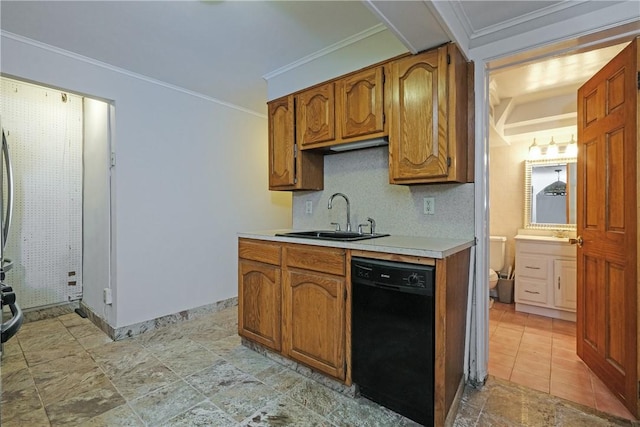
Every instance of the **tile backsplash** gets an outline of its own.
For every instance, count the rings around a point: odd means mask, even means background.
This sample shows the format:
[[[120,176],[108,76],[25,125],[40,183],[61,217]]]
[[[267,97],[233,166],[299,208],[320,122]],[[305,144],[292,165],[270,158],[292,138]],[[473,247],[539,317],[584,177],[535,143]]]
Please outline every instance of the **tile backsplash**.
[[[377,232],[390,234],[462,239],[474,239],[474,184],[438,184],[405,186],[388,184],[388,147],[384,146],[328,155],[324,156],[324,191],[318,191],[293,193],[293,228],[298,229],[332,229],[331,222],[339,222],[344,230],[346,222],[346,208],[343,198],[335,198],[331,211],[327,207],[329,197],[336,192],[344,193],[350,199],[352,228],[357,231],[357,225],[366,222],[367,217],[373,217],[377,224]],[[432,216],[424,214],[424,197],[433,197],[435,201],[435,212]],[[306,201],[311,201],[313,210],[312,214],[305,214]]]

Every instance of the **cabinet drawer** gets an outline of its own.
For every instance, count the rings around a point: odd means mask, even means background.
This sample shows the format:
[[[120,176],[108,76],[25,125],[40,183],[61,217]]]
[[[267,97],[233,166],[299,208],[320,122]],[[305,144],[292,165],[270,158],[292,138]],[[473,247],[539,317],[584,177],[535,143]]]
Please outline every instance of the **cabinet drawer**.
[[[533,302],[543,304],[547,304],[547,281],[543,280],[533,280],[525,278],[517,278],[515,286],[516,286],[516,302]]]
[[[342,276],[345,276],[345,249],[312,247],[301,245],[293,245],[286,248],[286,266],[292,267]]]
[[[548,276],[548,261],[547,257],[531,255],[520,254],[520,257],[516,259],[516,263],[517,275],[540,279],[546,279]]]
[[[281,246],[278,244],[273,244],[252,240],[240,239],[238,252],[240,258],[251,260],[279,266],[281,262]]]

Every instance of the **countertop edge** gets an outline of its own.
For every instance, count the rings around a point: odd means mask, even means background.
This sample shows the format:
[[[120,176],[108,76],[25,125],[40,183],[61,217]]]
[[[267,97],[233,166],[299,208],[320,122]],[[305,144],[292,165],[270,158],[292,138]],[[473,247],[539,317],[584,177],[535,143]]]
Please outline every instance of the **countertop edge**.
[[[429,258],[442,259],[475,245],[474,240],[429,238],[416,236],[390,236],[361,241],[349,242],[331,241],[278,236],[274,234],[293,231],[287,228],[282,230],[270,230],[251,232],[241,232],[237,233],[238,238],[242,238],[287,243],[303,244],[317,246],[349,249]]]

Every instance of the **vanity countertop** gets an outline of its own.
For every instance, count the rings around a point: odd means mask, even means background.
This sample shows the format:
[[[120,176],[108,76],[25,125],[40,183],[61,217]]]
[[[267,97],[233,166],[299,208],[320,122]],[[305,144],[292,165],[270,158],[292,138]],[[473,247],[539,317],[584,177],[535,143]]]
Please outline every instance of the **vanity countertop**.
[[[329,247],[333,247],[385,253],[442,259],[475,245],[473,240],[451,239],[395,235],[351,242],[331,241],[278,236],[274,234],[295,231],[290,229],[279,229],[237,233],[239,237],[244,238],[311,245]]]
[[[551,236],[537,235],[519,234],[514,237],[515,240],[527,240],[539,242],[565,243],[569,245],[569,237],[559,237]]]

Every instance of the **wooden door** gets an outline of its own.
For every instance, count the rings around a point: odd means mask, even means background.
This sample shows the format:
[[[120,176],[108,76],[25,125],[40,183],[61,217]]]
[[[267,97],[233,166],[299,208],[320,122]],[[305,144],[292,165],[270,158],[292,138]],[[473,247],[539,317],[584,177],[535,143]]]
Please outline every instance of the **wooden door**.
[[[239,259],[239,309],[238,324],[239,334],[278,351],[281,349],[281,273],[280,267],[248,260]]]
[[[285,353],[290,357],[338,379],[345,379],[345,279],[342,277],[296,270],[288,272],[285,287]]]
[[[636,39],[578,90],[578,142],[577,231],[583,242],[577,249],[578,281],[577,338],[577,353],[591,369],[620,399],[633,414],[638,415],[637,340],[638,305],[637,266],[637,186],[638,57]]]
[[[447,59],[446,50],[436,49],[414,56],[403,58],[393,62],[391,66],[392,101],[389,135],[390,180],[393,184],[427,178],[448,177],[448,139],[447,78]]]
[[[277,189],[280,187],[289,187],[296,184],[296,169],[294,151],[295,138],[294,115],[294,103],[292,95],[268,102],[269,158],[269,185],[270,189]]]
[[[302,147],[334,140],[335,138],[335,102],[334,83],[332,82],[305,91],[297,95],[296,126],[298,134],[298,141]]]
[[[337,83],[337,104],[338,108],[337,115],[339,117],[341,138],[346,139],[384,132],[384,105],[383,92],[384,68],[380,66],[372,69],[368,69],[341,79]]]

